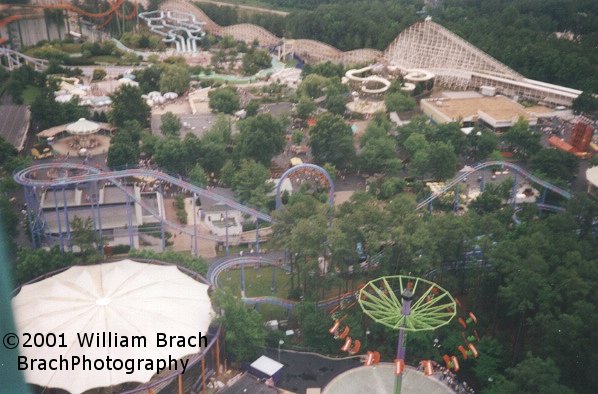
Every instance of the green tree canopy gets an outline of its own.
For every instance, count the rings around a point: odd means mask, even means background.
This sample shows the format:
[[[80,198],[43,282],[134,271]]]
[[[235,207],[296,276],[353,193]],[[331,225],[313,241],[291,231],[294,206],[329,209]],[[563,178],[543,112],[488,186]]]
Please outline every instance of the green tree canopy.
[[[230,294],[217,289],[214,295],[214,302],[217,307],[223,310],[223,315],[217,319],[224,326],[225,337],[228,351],[233,358],[238,363],[252,361],[255,359],[265,344],[265,331],[260,314],[255,310],[248,309],[239,299],[234,297]]]
[[[164,66],[160,75],[159,83],[160,91],[164,93],[169,92],[174,92],[178,94],[183,94],[188,89],[190,81],[190,68],[184,63],[176,63],[178,64],[166,65]]]
[[[399,92],[397,93],[390,93],[385,96],[385,101],[386,107],[388,112],[402,112],[409,111],[415,108],[416,104],[415,100],[409,96],[405,94]]]
[[[144,127],[149,124],[150,108],[141,96],[141,91],[139,87],[128,85],[123,85],[115,93],[110,96],[113,102],[112,105],[112,109],[109,114],[110,121],[117,126],[123,126],[127,120],[135,120]]]
[[[579,164],[578,159],[572,154],[555,149],[541,149],[530,158],[530,163],[533,170],[545,175],[554,180],[569,181],[572,177],[576,175]]]
[[[269,166],[273,156],[283,151],[285,142],[284,133],[284,127],[281,121],[268,114],[258,114],[257,116],[245,119],[239,123],[240,132],[237,138],[235,149],[240,158],[253,159],[267,166]]]
[[[212,110],[216,112],[222,112],[228,114],[232,114],[240,108],[240,100],[235,88],[229,87],[217,88],[219,89],[212,90],[208,93],[209,99],[209,105]]]
[[[164,136],[178,136],[181,128],[182,124],[179,117],[171,112],[169,111],[161,116],[161,122],[160,129]]]
[[[355,149],[353,143],[353,136],[351,128],[344,121],[339,115],[323,114],[318,120],[317,124],[310,129],[310,145],[313,154],[316,160],[321,163],[330,163],[334,165],[338,168],[345,168],[350,164],[355,157]]]
[[[521,118],[505,133],[504,138],[514,149],[519,156],[526,158],[541,150],[540,140],[541,138],[540,134],[529,128],[528,122],[525,119]]]
[[[307,96],[301,96],[298,103],[296,108],[297,114],[300,119],[307,120],[316,109],[316,106],[312,99]]]

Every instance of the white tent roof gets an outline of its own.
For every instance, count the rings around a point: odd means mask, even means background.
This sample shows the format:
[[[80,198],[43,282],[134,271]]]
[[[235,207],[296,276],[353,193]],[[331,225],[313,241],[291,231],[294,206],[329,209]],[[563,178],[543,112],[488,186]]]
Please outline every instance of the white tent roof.
[[[76,135],[86,135],[96,133],[100,128],[99,124],[88,120],[84,118],[80,118],[78,121],[67,125],[66,130],[68,133]]]
[[[264,373],[268,376],[272,376],[281,369],[284,365],[266,356],[263,355],[260,357],[250,365],[252,368]]]
[[[57,336],[64,334],[66,347],[20,347],[20,354],[29,358],[58,359],[62,356],[69,359],[74,356],[91,359],[149,359],[179,359],[202,350],[195,346],[156,347],[157,333],[164,333],[168,336],[190,336],[207,335],[212,313],[207,285],[197,282],[173,266],[159,266],[124,260],[118,262],[87,266],[74,266],[52,277],[23,287],[18,295],[12,300],[17,329],[21,333],[53,333]],[[55,371],[28,368],[25,373],[28,382],[39,386],[60,388],[77,394],[93,388],[111,386],[126,382],[147,382],[157,370],[147,370],[142,367],[127,375],[127,369],[83,371],[81,366]],[[80,346],[78,334],[109,333],[121,338],[143,335],[147,341],[145,347],[95,346]]]

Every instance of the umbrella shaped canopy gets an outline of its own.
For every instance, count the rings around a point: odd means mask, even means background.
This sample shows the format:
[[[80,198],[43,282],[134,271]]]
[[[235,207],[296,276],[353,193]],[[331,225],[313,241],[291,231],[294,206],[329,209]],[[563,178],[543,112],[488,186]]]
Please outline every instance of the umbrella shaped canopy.
[[[80,118],[78,121],[70,124],[66,126],[66,131],[74,135],[87,135],[96,133],[100,128],[99,124],[88,120],[84,118]]]
[[[57,337],[64,333],[66,347],[20,347],[20,354],[29,358],[46,359],[77,356],[92,359],[149,359],[179,359],[185,356],[198,353],[201,349],[196,346],[157,346],[157,333],[187,337],[207,334],[212,314],[207,285],[197,282],[173,266],[159,266],[124,260],[119,262],[88,266],[75,266],[47,279],[24,286],[13,300],[16,325],[20,333],[54,333]],[[29,383],[45,387],[59,388],[75,393],[83,392],[93,388],[111,386],[126,382],[147,382],[154,374],[156,370],[136,369],[131,375],[125,370],[71,370],[62,371],[42,370],[25,370],[26,378]],[[146,346],[139,347],[103,346],[81,346],[79,338],[84,333],[109,333],[122,338],[143,335],[147,340]]]

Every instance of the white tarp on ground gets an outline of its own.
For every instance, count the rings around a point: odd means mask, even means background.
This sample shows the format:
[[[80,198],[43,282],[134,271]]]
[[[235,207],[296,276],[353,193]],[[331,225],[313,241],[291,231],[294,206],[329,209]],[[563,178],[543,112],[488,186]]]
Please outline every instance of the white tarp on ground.
[[[140,263],[128,260],[87,266],[74,266],[59,274],[35,283],[24,286],[12,302],[19,333],[53,333],[57,336],[64,334],[66,347],[20,347],[21,354],[29,359],[57,359],[61,357],[84,356],[90,359],[152,359],[177,359],[202,351],[198,346],[157,346],[157,333],[176,336],[191,336],[206,335],[213,315],[208,294],[208,286],[194,280],[173,266],[163,266]],[[148,382],[156,371],[138,368],[131,374],[127,374],[127,370],[92,370],[32,371],[30,367],[25,372],[27,382],[44,387],[60,388],[77,394],[93,388],[111,386],[126,382]],[[99,346],[80,346],[78,334],[109,333],[113,336],[117,334],[119,338],[143,336],[147,339],[146,346],[141,347]]]

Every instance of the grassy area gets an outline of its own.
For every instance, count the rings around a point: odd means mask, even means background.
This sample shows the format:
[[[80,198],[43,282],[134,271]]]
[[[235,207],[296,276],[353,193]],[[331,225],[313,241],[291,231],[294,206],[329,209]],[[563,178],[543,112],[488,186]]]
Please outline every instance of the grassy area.
[[[80,53],[81,51],[81,44],[77,43],[61,43],[59,46],[61,50],[70,54]]]
[[[272,295],[271,291],[272,279],[272,267],[264,266],[260,268],[245,268],[246,293],[246,297],[268,296]],[[235,294],[240,294],[241,286],[241,269],[224,271],[219,277],[219,283],[221,287],[230,289]],[[286,298],[290,290],[290,275],[281,269],[276,268],[276,290],[274,296]]]
[[[121,59],[122,58],[111,55],[102,55],[100,56],[94,56],[90,57],[90,61],[91,60],[95,63],[105,63],[114,64],[118,63]]]
[[[31,105],[40,94],[41,92],[40,88],[31,85],[27,85],[27,86],[23,92],[22,95],[23,100],[25,105]]]
[[[261,304],[256,308],[261,315],[264,321],[277,320],[287,320],[288,316],[287,310],[281,307],[275,305],[265,304]]]

